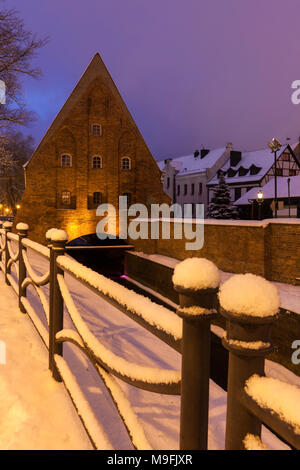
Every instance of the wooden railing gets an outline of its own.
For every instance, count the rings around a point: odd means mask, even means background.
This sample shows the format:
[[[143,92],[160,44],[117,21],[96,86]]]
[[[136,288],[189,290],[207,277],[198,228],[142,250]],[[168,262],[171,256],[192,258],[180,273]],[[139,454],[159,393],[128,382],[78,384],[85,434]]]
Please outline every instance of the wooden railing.
[[[66,233],[52,228],[46,235],[48,248],[28,239],[28,226],[18,223],[17,234],[11,232],[11,223],[5,222],[0,230],[0,267],[4,274],[5,280],[17,294],[21,312],[28,314],[49,351],[49,367],[55,380],[63,381],[94,448],[99,449],[112,449],[111,444],[101,424],[96,418],[63,354],[63,344],[69,342],[76,346],[90,361],[109,392],[133,444],[136,449],[152,449],[135,412],[115,378],[141,389],[162,394],[181,395],[180,450],[207,449],[210,363],[210,322],[219,313],[226,318],[226,332],[222,343],[229,351],[229,363],[226,438],[226,449],[248,449],[247,439],[254,438],[258,448],[263,446],[260,440],[262,422],[294,448],[300,449],[300,430],[297,422],[283,412],[278,403],[273,404],[254,395],[260,380],[268,380],[264,375],[264,362],[266,354],[271,350],[270,331],[274,318],[239,315],[226,311],[218,302],[218,287],[201,290],[191,290],[175,286],[179,293],[180,305],[176,314],[82,265],[65,255]],[[171,347],[182,354],[182,371],[166,370],[141,366],[117,356],[99,341],[82,318],[64,277],[66,273],[74,278],[98,296],[114,306]],[[48,271],[43,275],[37,274],[31,265],[27,253],[28,247],[48,261]],[[27,297],[27,286],[32,286],[36,291],[41,303],[46,321],[41,320],[39,314]],[[74,329],[64,329],[64,308],[66,308],[72,321]],[[45,294],[44,286],[49,286],[49,296]],[[261,345],[253,349],[253,343]],[[15,274],[11,274],[14,266]]]

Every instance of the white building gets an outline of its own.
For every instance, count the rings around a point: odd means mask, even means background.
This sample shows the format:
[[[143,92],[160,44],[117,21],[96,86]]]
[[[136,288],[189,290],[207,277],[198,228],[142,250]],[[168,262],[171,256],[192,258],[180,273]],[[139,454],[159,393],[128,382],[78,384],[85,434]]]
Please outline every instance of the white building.
[[[193,204],[193,215],[195,215],[195,204],[202,203],[207,206],[208,201],[207,184],[226,163],[230,159],[230,155],[232,151],[232,144],[229,143],[224,147],[212,150],[206,149],[202,149],[194,152],[194,154],[176,158],[169,158],[158,162],[159,167],[164,172],[163,189],[172,199],[173,203],[179,203],[182,207],[186,204]]]
[[[269,148],[261,150],[248,152],[242,152],[232,151],[229,158],[221,168],[221,170],[225,175],[226,182],[230,187],[231,200],[234,202],[238,200],[252,189],[263,186],[275,177],[275,172],[274,155]],[[297,145],[285,145],[277,152],[276,169],[277,177],[290,177],[300,175],[300,164],[293,150]],[[218,184],[218,178],[216,174],[207,184],[208,190],[208,200],[211,201],[214,187]],[[245,195],[245,200],[248,198]]]
[[[300,200],[300,173],[298,176],[284,177],[277,177],[277,194],[278,206],[277,217],[296,217],[299,212]],[[274,178],[268,181],[263,187],[254,187],[238,199],[234,204],[241,207],[249,205],[249,200],[254,202],[257,198],[257,193],[261,190],[263,194],[263,204],[272,204],[273,211],[275,207],[274,201],[275,197],[275,191]]]

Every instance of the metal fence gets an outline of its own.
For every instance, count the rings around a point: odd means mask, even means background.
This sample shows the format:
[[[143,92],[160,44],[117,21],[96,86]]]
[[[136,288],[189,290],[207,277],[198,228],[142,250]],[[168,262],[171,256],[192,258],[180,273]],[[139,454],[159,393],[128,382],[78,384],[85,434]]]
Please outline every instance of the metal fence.
[[[179,294],[180,304],[176,314],[164,308],[165,316],[154,319],[147,307],[135,308],[135,301],[139,303],[141,296],[130,291],[130,301],[114,294],[121,287],[65,255],[66,240],[54,229],[48,232],[47,248],[28,239],[28,227],[24,224],[17,224],[17,234],[12,233],[12,224],[6,221],[0,231],[0,248],[1,256],[0,267],[4,274],[6,283],[11,286],[17,295],[21,312],[28,314],[49,351],[49,367],[55,380],[63,381],[94,448],[99,449],[110,449],[111,445],[79,386],[63,355],[63,344],[68,341],[79,348],[92,364],[107,388],[132,441],[133,446],[137,449],[151,449],[150,444],[136,415],[115,378],[141,389],[161,394],[181,395],[180,446],[181,450],[207,449],[211,334],[210,329],[211,321],[220,314],[226,318],[226,330],[222,345],[229,350],[229,361],[226,428],[226,449],[246,449],[245,436],[255,436],[259,448],[262,423],[266,425],[292,447],[300,449],[300,428],[284,416],[279,408],[270,408],[248,393],[246,385],[247,380],[257,374],[256,380],[264,380],[264,361],[271,348],[270,334],[273,318],[238,316],[224,310],[218,303],[218,289],[192,290],[175,287]],[[100,297],[114,306],[182,355],[182,371],[164,370],[140,366],[118,357],[104,346],[90,330],[78,310],[64,277],[65,273],[71,276]],[[48,261],[49,269],[44,275],[38,275],[31,266],[27,252],[28,247]],[[48,327],[41,320],[38,313],[27,297],[27,287],[34,286],[40,300]],[[73,323],[74,329],[64,329],[63,322],[65,306]],[[49,285],[49,298],[42,288]],[[254,349],[250,345],[258,342],[262,346]],[[17,282],[11,272],[14,265]]]

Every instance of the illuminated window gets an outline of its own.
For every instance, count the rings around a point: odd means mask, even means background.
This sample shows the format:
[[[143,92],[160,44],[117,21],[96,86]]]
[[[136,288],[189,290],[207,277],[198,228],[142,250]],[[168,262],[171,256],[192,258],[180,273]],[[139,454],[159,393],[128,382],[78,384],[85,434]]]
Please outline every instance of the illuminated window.
[[[100,192],[94,192],[93,195],[93,202],[94,206],[97,206],[101,204],[102,202],[102,193]]]
[[[62,191],[61,196],[61,201],[63,205],[70,205],[71,203],[71,195],[70,191]]]
[[[65,168],[73,166],[72,165],[72,158],[71,156],[67,154],[63,154],[62,156],[61,154],[61,167]]]
[[[121,169],[124,170],[130,170],[131,168],[131,161],[129,157],[123,157],[121,160]]]
[[[102,134],[102,126],[99,124],[93,124],[92,127],[92,135],[95,136],[101,136]]]
[[[101,169],[102,167],[102,158],[99,156],[94,156],[92,159],[92,168],[97,169]]]

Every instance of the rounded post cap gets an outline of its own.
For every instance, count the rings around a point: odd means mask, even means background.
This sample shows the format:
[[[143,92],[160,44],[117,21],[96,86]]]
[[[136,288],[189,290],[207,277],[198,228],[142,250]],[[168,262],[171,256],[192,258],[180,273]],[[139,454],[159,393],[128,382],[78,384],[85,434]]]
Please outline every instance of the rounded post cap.
[[[51,241],[52,233],[58,229],[56,228],[50,228],[46,233],[45,238],[46,236],[47,241]]]
[[[223,315],[242,322],[265,323],[274,318],[278,313],[280,305],[280,299],[277,288],[273,284],[262,277],[254,274],[247,273],[234,275],[221,285],[218,295],[221,309],[219,310]]]
[[[29,229],[29,228],[28,224],[20,222],[20,224],[19,222],[16,226],[16,229],[19,231],[28,231]]]
[[[67,233],[63,230],[57,229],[53,229],[51,233],[51,241],[54,242],[64,242],[64,243],[68,241],[68,237]]]
[[[203,258],[192,257],[184,260],[178,264],[175,267],[172,279],[175,290],[182,293],[185,292],[194,293],[198,291],[206,291],[208,294],[218,288],[220,281],[220,272],[214,263],[207,259]]]
[[[12,222],[6,221],[3,223],[3,227],[6,229],[8,229],[12,227],[13,226]]]

